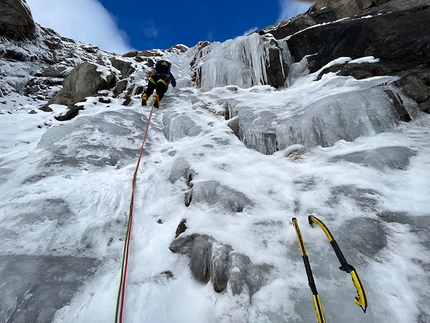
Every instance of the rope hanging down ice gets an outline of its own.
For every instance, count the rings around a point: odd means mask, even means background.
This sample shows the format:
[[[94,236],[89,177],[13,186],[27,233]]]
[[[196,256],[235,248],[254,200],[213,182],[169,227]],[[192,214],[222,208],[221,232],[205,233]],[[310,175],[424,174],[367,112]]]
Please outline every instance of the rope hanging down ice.
[[[144,146],[148,133],[150,123],[154,108],[152,106],[150,113],[140,151],[139,157],[137,162],[132,180],[132,188],[130,205],[129,212],[128,222],[125,241],[124,242],[124,247],[123,251],[121,273],[117,301],[115,317],[115,323],[122,323],[123,321],[124,308],[125,292],[127,273],[130,241],[132,225],[133,214],[135,193],[135,188],[137,175],[142,155],[144,150]]]

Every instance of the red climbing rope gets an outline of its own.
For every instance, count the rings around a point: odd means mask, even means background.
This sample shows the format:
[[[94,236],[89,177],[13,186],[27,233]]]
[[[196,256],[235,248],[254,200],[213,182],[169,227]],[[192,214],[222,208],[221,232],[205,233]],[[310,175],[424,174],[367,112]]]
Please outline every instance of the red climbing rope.
[[[144,150],[144,146],[147,136],[151,119],[153,113],[154,107],[152,107],[148,120],[146,129],[140,151],[139,157],[135,168],[134,175],[132,181],[132,190],[129,213],[127,229],[126,238],[124,244],[123,256],[122,263],[120,283],[118,293],[116,310],[115,319],[115,323],[122,323],[123,321],[124,306],[125,294],[125,288],[126,284],[127,272],[129,253],[129,249],[131,234],[133,214],[134,205],[135,189],[136,180],[139,167],[142,155]]]

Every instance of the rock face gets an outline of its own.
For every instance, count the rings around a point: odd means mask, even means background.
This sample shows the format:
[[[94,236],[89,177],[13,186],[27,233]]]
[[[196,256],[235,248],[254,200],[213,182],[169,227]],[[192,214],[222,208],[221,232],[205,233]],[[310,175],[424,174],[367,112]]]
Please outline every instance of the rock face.
[[[300,61],[305,58],[311,73],[317,71],[330,62],[337,58],[344,57],[356,58],[372,56],[381,60],[377,63],[365,66],[358,64],[354,66],[349,65],[347,70],[340,66],[331,67],[327,71],[334,72],[339,71],[341,75],[351,75],[357,78],[362,78],[383,75],[399,75],[401,78],[397,85],[403,88],[404,92],[418,103],[421,109],[426,112],[430,113],[430,85],[429,81],[430,49],[430,3],[426,0],[420,0],[409,2],[394,0],[365,0],[340,0],[336,1],[317,1],[307,12],[277,26],[259,31],[260,34],[270,33],[277,39],[282,39],[289,36],[286,41],[294,61]]]
[[[25,1],[26,0],[2,0],[0,4],[0,36],[7,37],[14,40],[23,40],[32,37],[34,34],[35,28],[35,24],[30,11]]]
[[[308,62],[310,71],[315,72],[328,63],[338,57],[350,57],[354,59],[367,56],[373,56],[379,58],[390,71],[395,72],[430,62],[430,28],[422,28],[429,24],[430,8],[416,8],[399,12],[395,12],[359,19],[349,19],[306,30],[294,35],[287,41],[292,55],[296,61],[300,61],[304,56],[309,55]]]

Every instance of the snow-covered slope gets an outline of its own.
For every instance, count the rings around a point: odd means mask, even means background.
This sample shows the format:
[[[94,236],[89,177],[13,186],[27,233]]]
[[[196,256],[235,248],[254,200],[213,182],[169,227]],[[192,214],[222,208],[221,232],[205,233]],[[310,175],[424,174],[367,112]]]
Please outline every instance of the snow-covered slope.
[[[172,62],[178,87],[169,89],[159,110],[154,110],[137,178],[123,322],[174,323],[265,322],[282,323],[317,322],[312,297],[291,218],[298,219],[327,322],[408,322],[421,323],[430,321],[429,291],[430,183],[429,116],[395,86],[396,76],[371,77],[361,80],[328,72],[308,74],[305,61],[293,63],[285,46],[274,45],[271,37],[254,34],[202,48],[198,45],[188,50],[152,51],[121,58],[91,46],[62,38],[56,32],[36,26],[39,33],[37,40],[17,42],[1,39],[0,160],[0,317],[5,322],[114,322],[121,271],[122,255],[132,192],[132,179],[149,118],[151,107],[141,107],[139,98],[151,62],[163,57]],[[84,109],[71,121],[59,122],[54,118],[68,109],[55,103],[46,111],[39,110],[60,87],[65,75],[85,60],[127,82],[123,90],[106,89],[78,104]],[[355,290],[350,275],[339,270],[339,263],[323,231],[306,223],[311,213],[328,225],[348,261],[359,273],[370,304],[365,314],[354,304]],[[287,87],[276,89],[265,84],[268,48],[273,45],[288,65]],[[377,56],[353,60],[345,56],[326,65],[378,62]],[[411,121],[401,122],[394,103],[401,102]],[[115,59],[133,68],[127,77],[112,63]],[[196,67],[203,89],[195,86]]]
[[[249,148],[236,137],[223,116],[227,104],[260,113],[262,117],[247,121],[259,128],[260,120],[269,113],[277,118],[317,118],[331,122],[331,115],[323,109],[313,109],[311,114],[298,108],[307,106],[310,99],[328,100],[332,97],[353,95],[357,102],[368,102],[362,109],[377,114],[383,105],[370,103],[368,94],[390,79],[371,79],[361,82],[332,74],[316,82],[304,75],[290,88],[278,92],[264,85],[245,89],[228,86],[203,92],[190,85],[190,53],[176,54],[170,53],[165,56],[174,63],[173,72],[178,80],[177,89],[171,88],[163,101],[162,109],[154,111],[144,155],[138,174],[124,317],[124,322],[315,322],[316,318],[304,268],[291,218],[296,217],[299,221],[325,314],[328,322],[427,322],[430,314],[427,302],[429,286],[429,180],[430,145],[428,141],[429,117],[410,110],[415,119],[409,123],[400,123],[386,114],[391,127],[380,133],[364,131],[353,141],[338,140],[329,147],[289,145],[269,156]],[[105,322],[114,320],[124,238],[131,194],[131,180],[150,109],[141,107],[136,95],[130,108],[122,106],[122,100],[112,98],[111,104],[102,104],[95,98],[88,98],[79,116],[63,124],[52,118],[59,111],[28,114],[31,104],[1,115],[1,226],[1,277],[0,312],[4,322]],[[189,266],[189,257],[169,250],[181,219],[186,219],[187,230],[179,236],[208,235],[213,239],[212,252],[221,246],[229,246],[229,257],[247,257],[253,268],[263,268],[256,277],[249,270],[241,279],[242,293],[233,292],[231,281],[223,293],[215,292],[211,280],[206,285],[195,280]],[[327,224],[350,263],[358,270],[368,296],[369,307],[366,315],[354,304],[355,290],[348,275],[338,269],[338,261],[322,231],[307,224],[308,214],[313,214]],[[240,192],[249,201],[239,213],[230,209],[222,192]],[[342,108],[344,122],[361,123],[359,107],[345,106],[335,100]],[[218,194],[204,195],[201,190],[214,181],[220,184]],[[180,173],[182,160],[194,176],[191,184]],[[185,201],[191,190],[195,197],[187,208]],[[338,130],[332,125],[327,131],[334,135]],[[232,266],[231,274],[242,271]],[[208,259],[217,260],[213,252]]]

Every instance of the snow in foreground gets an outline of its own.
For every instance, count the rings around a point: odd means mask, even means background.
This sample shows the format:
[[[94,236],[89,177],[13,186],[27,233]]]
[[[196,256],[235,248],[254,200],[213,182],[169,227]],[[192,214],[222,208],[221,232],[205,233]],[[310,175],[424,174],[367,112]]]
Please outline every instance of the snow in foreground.
[[[297,217],[305,241],[327,322],[426,322],[430,319],[429,284],[430,165],[429,115],[419,116],[410,123],[397,125],[390,131],[360,137],[352,142],[338,141],[328,148],[314,147],[295,158],[287,157],[288,147],[271,155],[265,155],[248,148],[236,137],[218,112],[224,110],[223,100],[245,101],[249,109],[261,109],[269,103],[281,106],[287,96],[300,107],[303,91],[322,86],[320,82],[303,81],[282,92],[268,91],[262,86],[232,93],[227,87],[203,93],[187,85],[187,58],[182,55],[169,57],[175,64],[178,88],[169,90],[161,109],[154,112],[144,155],[138,176],[124,322],[178,323],[228,322],[317,322],[311,296],[291,217]],[[0,312],[5,322],[53,321],[58,322],[108,322],[114,320],[123,242],[131,192],[131,181],[150,109],[141,107],[136,97],[133,107],[124,107],[115,99],[108,107],[94,98],[85,102],[85,110],[74,120],[60,124],[42,111],[30,116],[25,109],[0,116],[1,129],[0,164],[0,233],[3,243],[0,248]],[[188,258],[171,252],[168,247],[174,239],[176,228],[182,218],[187,218],[187,234],[195,233],[206,234],[248,256],[254,264],[269,264],[272,269],[265,285],[250,298],[246,292],[233,296],[230,290],[217,294],[210,283],[203,285],[194,280],[188,266]],[[184,158],[196,173],[193,183],[215,180],[246,195],[254,204],[241,212],[233,213],[218,205],[195,204],[185,207],[184,194],[189,189],[184,178],[171,183],[169,179],[173,165],[178,158]],[[338,269],[338,261],[322,231],[307,224],[308,214],[314,214],[329,227],[348,261],[357,269],[369,298],[369,309],[365,315],[353,302],[356,293],[349,276]],[[168,129],[175,140],[167,141],[165,119],[173,114],[190,118],[195,124],[195,133],[188,137],[180,127]],[[341,91],[347,84],[338,83],[330,92]],[[57,106],[55,114],[65,108]]]

